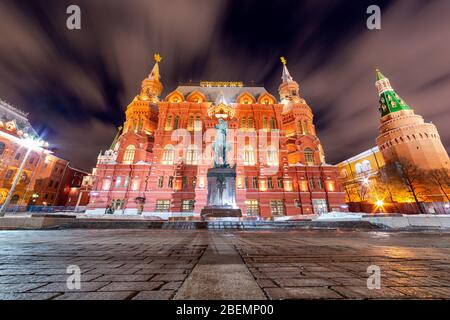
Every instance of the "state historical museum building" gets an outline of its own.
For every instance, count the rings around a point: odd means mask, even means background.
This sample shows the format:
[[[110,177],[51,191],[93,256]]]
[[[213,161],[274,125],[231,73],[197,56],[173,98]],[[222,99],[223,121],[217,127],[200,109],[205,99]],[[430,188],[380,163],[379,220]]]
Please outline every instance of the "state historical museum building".
[[[256,216],[266,219],[297,215],[318,214],[333,211],[346,211],[344,192],[338,178],[337,166],[326,164],[324,151],[315,130],[312,111],[300,93],[298,84],[291,76],[283,59],[282,81],[278,88],[279,99],[272,95],[262,86],[247,86],[241,82],[213,82],[203,81],[198,84],[181,85],[161,99],[163,89],[159,69],[160,55],[155,55],[156,62],[149,76],[142,81],[141,91],[126,108],[126,121],[119,131],[109,150],[99,155],[97,165],[93,172],[93,188],[87,210],[88,214],[102,214],[106,213],[156,215],[165,218],[178,215],[198,215],[207,202],[207,170],[213,166],[212,144],[214,140],[215,127],[220,117],[226,121],[229,129],[228,140],[232,150],[228,153],[228,161],[236,170],[236,204],[242,211],[243,217]]]

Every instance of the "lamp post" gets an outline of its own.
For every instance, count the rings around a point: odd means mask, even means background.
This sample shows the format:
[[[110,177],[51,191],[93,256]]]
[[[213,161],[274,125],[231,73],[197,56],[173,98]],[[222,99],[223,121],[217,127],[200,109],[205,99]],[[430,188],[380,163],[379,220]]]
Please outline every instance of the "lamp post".
[[[27,138],[19,141],[19,143],[23,146],[27,148],[27,150],[19,169],[16,175],[7,197],[5,201],[0,209],[0,217],[4,216],[12,197],[13,197],[15,189],[21,177],[23,169],[32,151],[37,149],[38,150],[44,145],[44,141],[40,140],[36,140],[31,138]]]

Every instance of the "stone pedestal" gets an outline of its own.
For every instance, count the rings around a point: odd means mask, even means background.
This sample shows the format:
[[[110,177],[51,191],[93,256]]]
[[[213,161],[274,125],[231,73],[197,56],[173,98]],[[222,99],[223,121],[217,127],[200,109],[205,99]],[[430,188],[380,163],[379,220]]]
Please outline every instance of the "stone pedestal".
[[[208,169],[207,177],[208,181],[208,190],[207,205],[202,209],[201,214],[202,218],[227,217],[241,217],[242,215],[241,210],[236,205],[236,172],[235,168],[225,167],[220,167],[216,168],[212,168]]]

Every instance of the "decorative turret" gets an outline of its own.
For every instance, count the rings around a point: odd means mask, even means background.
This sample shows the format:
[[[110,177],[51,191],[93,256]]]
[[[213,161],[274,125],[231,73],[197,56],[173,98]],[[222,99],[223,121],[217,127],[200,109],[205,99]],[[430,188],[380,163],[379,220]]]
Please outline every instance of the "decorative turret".
[[[378,91],[380,107],[379,109],[382,117],[390,113],[396,112],[402,110],[411,110],[411,108],[405,103],[401,97],[399,97],[393,89],[390,83],[388,78],[387,78],[381,73],[379,69],[375,69],[376,76],[377,80],[375,84]]]
[[[155,64],[148,77],[142,81],[142,87],[140,97],[143,101],[149,99],[154,102],[158,101],[158,98],[161,94],[163,90],[163,86],[161,82],[160,83],[159,63],[162,59],[158,53],[154,55]]]
[[[300,101],[299,87],[298,83],[293,79],[289,72],[287,68],[287,62],[285,58],[281,57],[280,59],[283,65],[282,82],[279,87],[278,90],[280,97],[282,103],[287,103],[291,101],[296,102]]]

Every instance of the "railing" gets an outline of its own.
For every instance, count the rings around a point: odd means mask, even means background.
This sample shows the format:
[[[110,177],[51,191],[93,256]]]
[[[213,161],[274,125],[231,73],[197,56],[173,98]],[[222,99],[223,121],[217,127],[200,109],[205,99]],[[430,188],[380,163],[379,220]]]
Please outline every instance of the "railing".
[[[26,205],[28,206],[20,205],[10,205],[7,209],[8,214],[9,213],[50,213],[73,212],[83,212],[85,211],[85,207],[67,206],[48,206]]]

